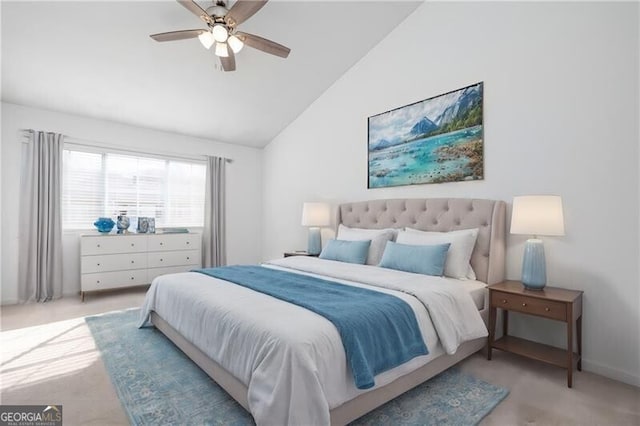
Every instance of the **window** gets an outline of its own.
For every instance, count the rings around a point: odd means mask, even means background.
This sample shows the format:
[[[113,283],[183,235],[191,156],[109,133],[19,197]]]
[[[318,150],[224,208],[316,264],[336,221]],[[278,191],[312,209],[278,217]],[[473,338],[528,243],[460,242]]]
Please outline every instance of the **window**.
[[[156,227],[173,227],[204,226],[204,207],[206,168],[204,162],[147,157],[108,152],[88,151],[65,149],[63,153],[63,171],[62,206],[63,228],[72,229],[90,229],[97,218],[103,216],[115,218],[119,211],[126,211],[128,216],[134,218],[140,216],[155,217]]]

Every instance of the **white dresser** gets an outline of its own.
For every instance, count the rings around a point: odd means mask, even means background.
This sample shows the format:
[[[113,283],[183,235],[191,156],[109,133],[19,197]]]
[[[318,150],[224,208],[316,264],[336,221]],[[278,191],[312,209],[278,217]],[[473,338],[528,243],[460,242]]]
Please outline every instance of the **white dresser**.
[[[197,233],[173,234],[128,234],[124,235],[112,234],[102,235],[98,234],[81,236],[81,297],[83,301],[85,292],[143,285],[151,283],[154,278],[164,274],[188,271],[201,266],[201,235]]]

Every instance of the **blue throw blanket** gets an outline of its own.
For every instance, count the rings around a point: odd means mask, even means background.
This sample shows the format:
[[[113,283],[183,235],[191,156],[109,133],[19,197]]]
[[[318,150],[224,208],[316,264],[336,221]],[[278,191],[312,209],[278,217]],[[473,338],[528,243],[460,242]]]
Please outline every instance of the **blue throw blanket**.
[[[228,266],[215,268],[199,269],[193,271],[225,280],[300,306],[321,315],[333,323],[341,336],[348,364],[351,369],[357,389],[367,389],[373,387],[375,375],[393,368],[418,356],[428,354],[414,312],[408,304],[401,299],[391,295],[363,288],[346,285],[323,279],[257,266]]]

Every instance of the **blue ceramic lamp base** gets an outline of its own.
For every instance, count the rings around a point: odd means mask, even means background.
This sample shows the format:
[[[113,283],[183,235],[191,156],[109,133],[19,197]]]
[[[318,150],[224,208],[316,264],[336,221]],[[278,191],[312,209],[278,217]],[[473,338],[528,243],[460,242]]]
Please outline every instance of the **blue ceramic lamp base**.
[[[309,227],[308,248],[307,250],[310,255],[316,255],[320,254],[322,249],[321,244],[321,231],[319,227]]]
[[[529,290],[542,290],[546,284],[546,270],[544,248],[542,240],[536,239],[529,239],[526,243],[524,253],[522,269],[522,282],[525,288]]]

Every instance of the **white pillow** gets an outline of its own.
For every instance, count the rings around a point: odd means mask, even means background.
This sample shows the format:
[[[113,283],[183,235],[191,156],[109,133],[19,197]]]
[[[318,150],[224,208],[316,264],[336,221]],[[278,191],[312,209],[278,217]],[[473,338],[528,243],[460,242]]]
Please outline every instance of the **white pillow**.
[[[471,279],[475,280],[476,276],[470,264],[470,259],[476,242],[479,228],[459,230],[448,232],[429,232],[421,231],[410,228],[405,228],[406,232],[399,232],[397,239],[397,243],[417,245],[432,245],[437,244],[450,243],[444,270],[444,275],[449,277],[461,279]]]
[[[389,241],[393,241],[397,233],[397,229],[373,229],[351,228],[340,224],[338,229],[337,240],[356,241],[371,240],[371,243],[366,263],[368,265],[378,265],[381,259],[387,242]]]

